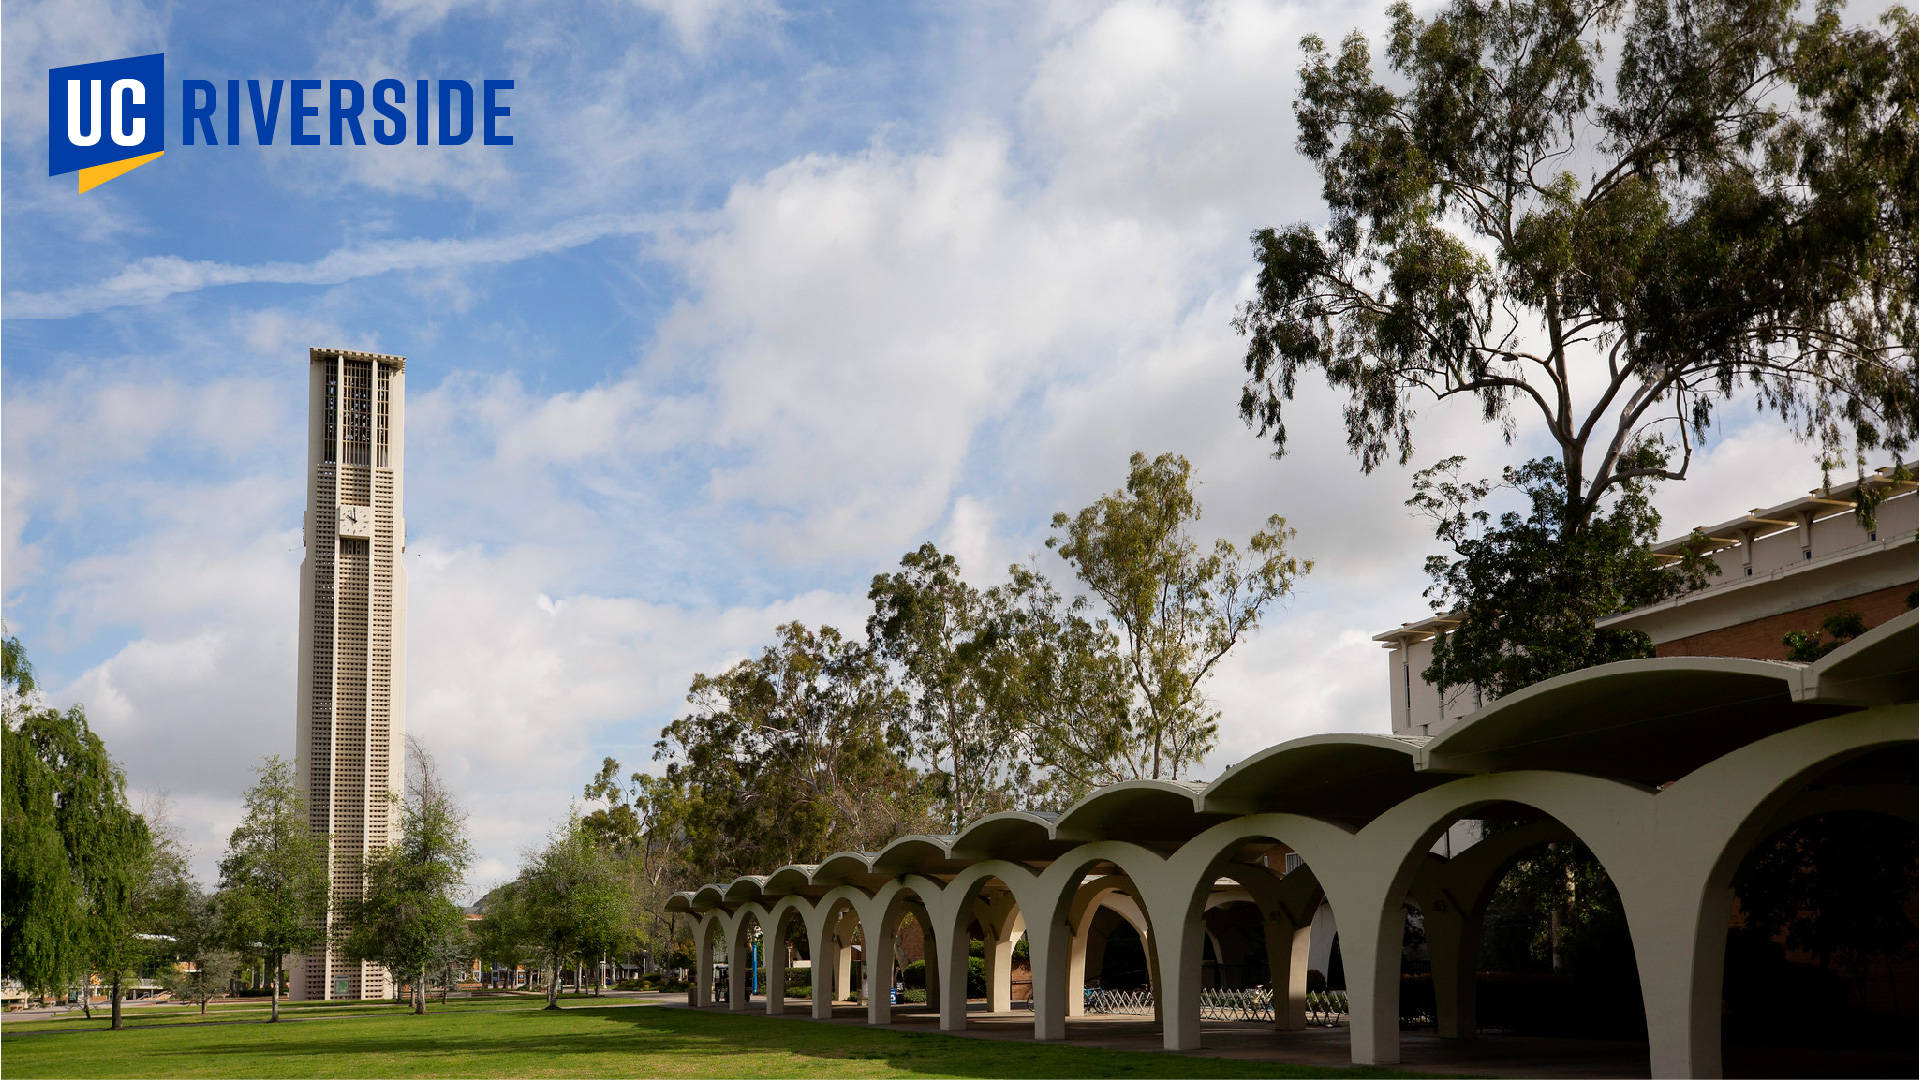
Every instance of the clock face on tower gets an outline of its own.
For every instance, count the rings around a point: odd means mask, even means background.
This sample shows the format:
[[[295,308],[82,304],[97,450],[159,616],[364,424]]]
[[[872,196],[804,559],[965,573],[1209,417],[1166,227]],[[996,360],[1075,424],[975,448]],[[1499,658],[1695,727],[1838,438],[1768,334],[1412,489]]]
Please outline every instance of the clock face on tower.
[[[348,504],[343,504],[338,507],[337,523],[339,535],[351,537],[370,537],[372,530],[372,508]]]

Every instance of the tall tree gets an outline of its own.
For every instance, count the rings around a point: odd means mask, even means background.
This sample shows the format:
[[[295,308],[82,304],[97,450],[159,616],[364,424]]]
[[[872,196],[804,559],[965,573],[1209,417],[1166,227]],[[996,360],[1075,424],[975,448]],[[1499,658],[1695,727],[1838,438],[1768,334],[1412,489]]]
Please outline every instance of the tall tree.
[[[1285,552],[1293,532],[1277,514],[1249,539],[1246,554],[1223,538],[1204,551],[1190,530],[1202,517],[1187,459],[1169,452],[1151,460],[1136,451],[1131,457],[1126,485],[1071,516],[1057,512],[1047,544],[1073,566],[1083,585],[1103,604],[1117,631],[1131,686],[1133,703],[1128,746],[1141,748],[1126,764],[1139,776],[1178,778],[1182,769],[1198,762],[1214,743],[1217,717],[1202,692],[1202,683],[1243,636],[1257,627],[1262,611],[1291,591],[1293,582],[1312,567]]]
[[[1017,564],[1009,568],[1010,581],[993,589],[989,604],[998,623],[999,644],[988,659],[989,694],[1013,745],[1037,766],[1028,791],[1035,804],[1060,809],[1102,785],[1119,782],[1138,775],[1131,752],[1132,688],[1127,664],[1109,621],[1084,615],[1085,604],[1068,601],[1037,569]]]
[[[1915,426],[1915,41],[1912,15],[1893,8],[1879,30],[1843,27],[1830,0],[1807,22],[1791,0],[1454,0],[1427,19],[1403,3],[1393,6],[1386,52],[1394,86],[1377,79],[1366,38],[1354,32],[1332,56],[1316,36],[1303,39],[1298,146],[1320,172],[1331,222],[1320,233],[1305,224],[1255,233],[1258,286],[1236,323],[1249,340],[1242,414],[1285,452],[1285,408],[1303,374],[1318,373],[1347,396],[1347,442],[1365,470],[1412,454],[1417,401],[1464,396],[1516,438],[1523,415],[1553,444],[1567,478],[1558,522],[1564,537],[1580,531],[1610,491],[1639,477],[1681,478],[1722,403],[1747,395],[1833,456],[1907,449]],[[1676,461],[1628,460],[1655,438],[1674,448]],[[1611,37],[1619,42],[1608,88],[1601,52]]]
[[[121,989],[137,955],[136,899],[152,844],[145,822],[126,805],[124,774],[88,723],[83,709],[77,705],[67,709],[27,708],[6,731],[7,893],[8,967],[41,992],[62,990],[70,979],[85,980],[97,970],[109,983],[113,1029],[121,1028]],[[91,993],[83,986],[83,1006],[91,1016]]]
[[[488,892],[475,905],[482,917],[475,928],[473,948],[476,956],[490,969],[497,966],[506,968],[510,974],[533,960],[528,946],[532,936],[526,924],[523,901],[523,880],[517,879],[505,883]]]
[[[1745,397],[1818,446],[1829,464],[1910,447],[1916,419],[1916,233],[1915,19],[1897,7],[1875,29],[1844,24],[1834,0],[1807,12],[1791,0],[1453,0],[1424,18],[1403,2],[1391,8],[1386,81],[1376,75],[1367,39],[1355,32],[1332,54],[1316,36],[1303,40],[1298,146],[1320,173],[1330,221],[1322,231],[1305,224],[1256,232],[1257,291],[1235,322],[1248,341],[1241,415],[1284,453],[1289,406],[1301,378],[1317,373],[1346,398],[1346,441],[1366,472],[1390,458],[1409,462],[1419,403],[1463,397],[1512,441],[1553,447],[1552,505],[1525,518],[1533,565],[1501,591],[1460,590],[1439,574],[1440,591],[1491,605],[1461,608],[1452,651],[1469,655],[1466,665],[1437,664],[1445,678],[1498,668],[1496,652],[1534,649],[1511,605],[1542,592],[1551,566],[1558,596],[1622,596],[1618,578],[1633,578],[1640,528],[1623,528],[1650,481],[1681,480],[1723,407]],[[1613,649],[1553,648],[1560,659],[1622,659],[1645,651],[1619,641]],[[1592,620],[1614,611],[1582,601],[1586,629],[1561,628],[1593,645]],[[1536,662],[1534,678],[1559,673]]]
[[[522,871],[516,896],[521,928],[548,976],[548,1009],[558,1009],[560,974],[570,962],[597,954],[604,943],[616,937],[630,921],[627,911],[629,900],[616,873],[582,825],[576,811],[550,837],[546,847],[530,856]]]
[[[867,627],[868,639],[899,672],[908,697],[907,732],[914,753],[932,766],[943,825],[956,832],[969,820],[1010,806],[1030,784],[1030,766],[1006,713],[993,707],[993,666],[1004,624],[995,609],[1000,593],[979,590],[964,580],[956,560],[928,542],[901,558],[899,571],[874,576],[868,596],[875,606]]]
[[[904,832],[926,830],[924,782],[901,757],[906,744],[903,695],[873,652],[827,626],[815,631],[796,623],[781,627],[776,643],[718,676],[695,675],[688,697],[691,709],[666,727],[654,753],[667,767],[649,794],[654,830],[678,837],[687,875],[705,881],[759,867],[814,860],[833,850],[872,848]]]
[[[295,786],[292,765],[274,755],[264,760],[256,771],[256,781],[246,794],[244,819],[230,836],[227,854],[220,864],[220,915],[236,947],[264,956],[270,965],[273,991],[270,1022],[277,1022],[285,957],[310,950],[325,941],[329,881],[327,837],[311,828],[305,799]]]
[[[342,903],[335,931],[344,954],[384,965],[396,976],[413,979],[413,1012],[425,1014],[428,972],[444,966],[456,937],[464,934],[464,914],[456,900],[472,858],[465,814],[442,779],[432,756],[416,739],[408,737],[405,794],[399,801],[400,828],[397,843],[366,856],[363,893]]]
[[[79,931],[80,894],[58,818],[58,796],[63,784],[55,765],[41,757],[35,738],[26,729],[27,711],[10,716],[0,735],[5,760],[0,763],[0,906],[0,951],[7,973],[39,996],[63,991],[86,971]]]

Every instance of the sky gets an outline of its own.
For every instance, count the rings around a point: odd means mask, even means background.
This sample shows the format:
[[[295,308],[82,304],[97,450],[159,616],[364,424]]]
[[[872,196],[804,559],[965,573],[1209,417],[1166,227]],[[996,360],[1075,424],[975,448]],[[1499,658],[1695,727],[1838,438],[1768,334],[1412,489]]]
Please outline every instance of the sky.
[[[6,624],[28,647],[51,701],[83,703],[143,805],[163,796],[208,885],[258,761],[293,752],[307,348],[328,345],[407,355],[408,729],[432,752],[471,813],[475,893],[503,880],[566,812],[605,755],[642,769],[693,678],[755,653],[790,619],[862,630],[869,579],[930,538],[984,587],[1028,557],[1069,588],[1072,573],[1043,548],[1050,518],[1120,486],[1131,451],[1184,453],[1201,482],[1202,534],[1244,541],[1271,512],[1286,516],[1314,570],[1206,686],[1222,713],[1220,743],[1202,776],[1269,744],[1316,732],[1388,730],[1389,678],[1375,634],[1422,616],[1430,526],[1405,510],[1410,470],[1460,452],[1486,474],[1541,448],[1505,445],[1469,406],[1424,409],[1412,464],[1363,475],[1345,448],[1337,397],[1303,383],[1282,461],[1237,416],[1244,348],[1230,321],[1252,287],[1251,230],[1325,216],[1290,113],[1301,36],[1380,32],[1384,2],[1073,2],[809,4],[754,0],[605,0],[537,6],[482,0],[387,0],[326,6],[13,0],[5,7],[0,290],[0,578]],[[170,96],[182,78],[512,78],[511,147],[183,147],[88,194],[47,173],[46,69],[164,50]],[[1819,482],[1815,451],[1736,407],[1682,483],[1659,494],[1672,533],[1796,496]]]

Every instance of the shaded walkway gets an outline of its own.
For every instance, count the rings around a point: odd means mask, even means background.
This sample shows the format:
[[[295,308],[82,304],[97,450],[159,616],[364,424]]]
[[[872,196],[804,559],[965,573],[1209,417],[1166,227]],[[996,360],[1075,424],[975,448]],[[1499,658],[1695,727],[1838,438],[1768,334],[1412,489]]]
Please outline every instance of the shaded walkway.
[[[1417,1031],[1402,1032],[1403,1057],[1395,1068],[1411,1072],[1526,1077],[1647,1077],[1647,1046],[1638,1043],[1515,1036],[1486,1036],[1464,1043]],[[1074,1046],[1277,1063],[1342,1070],[1352,1066],[1346,1026],[1280,1031],[1261,1023],[1205,1023],[1202,1050],[1164,1051],[1160,1026],[1149,1018],[1130,1016],[1076,1016],[1067,1021],[1068,1039]],[[976,1005],[968,1011],[966,1031],[946,1033],[969,1038],[1032,1041],[1032,1014],[1026,1010],[990,1013]],[[893,1011],[893,1027],[898,1030],[938,1033],[937,1012],[918,1004],[898,1006]],[[864,1027],[867,1023],[867,1006],[836,1002],[830,1022]],[[798,1019],[807,1015],[803,1009],[793,1008],[775,1019]],[[681,1002],[668,1002],[665,1007],[692,1008]],[[724,1012],[726,1006],[709,1006],[705,1011]]]

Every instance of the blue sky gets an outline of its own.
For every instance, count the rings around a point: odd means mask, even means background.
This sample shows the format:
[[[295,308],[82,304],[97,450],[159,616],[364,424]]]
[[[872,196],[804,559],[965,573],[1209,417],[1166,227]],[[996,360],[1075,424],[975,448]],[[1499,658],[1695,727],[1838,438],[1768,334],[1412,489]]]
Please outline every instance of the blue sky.
[[[1300,35],[1379,26],[1381,4],[1238,2],[801,5],[760,0],[620,0],[560,6],[425,0],[315,7],[20,1],[5,8],[3,439],[5,620],[27,643],[55,700],[83,700],[143,798],[160,793],[209,874],[258,758],[291,753],[306,348],[330,343],[409,356],[410,724],[467,794],[488,887],[564,812],[604,753],[639,767],[692,677],[752,652],[789,618],[861,628],[867,580],[926,538],[954,552],[982,585],[1042,548],[1048,518],[1119,484],[1129,451],[1179,450],[1195,461],[1210,529],[1242,539],[1270,512],[1286,514],[1318,569],[1211,685],[1224,714],[1219,764],[1300,733],[1386,729],[1386,669],[1369,635],[1420,615],[1425,530],[1404,511],[1405,471],[1361,475],[1341,445],[1335,401],[1310,388],[1295,416],[1293,454],[1276,463],[1236,416],[1242,347],[1228,323],[1250,280],[1249,230],[1318,216],[1317,186],[1295,153],[1289,104]],[[514,78],[511,148],[184,148],[87,194],[45,173],[47,68],[164,50],[171,94],[182,78]],[[1722,518],[1812,486],[1812,454],[1765,425],[1734,426],[1664,501],[1677,525]],[[1417,465],[1458,451],[1495,464],[1508,453],[1468,410],[1429,409]]]

